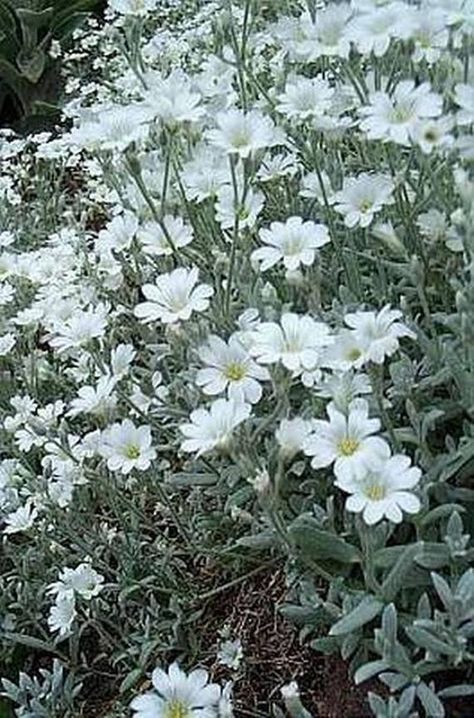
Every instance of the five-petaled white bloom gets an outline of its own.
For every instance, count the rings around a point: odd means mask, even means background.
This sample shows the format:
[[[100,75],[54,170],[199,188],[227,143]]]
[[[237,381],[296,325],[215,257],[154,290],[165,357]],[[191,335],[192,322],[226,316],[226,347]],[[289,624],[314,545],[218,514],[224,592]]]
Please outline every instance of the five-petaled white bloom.
[[[188,452],[197,452],[197,456],[214,449],[224,449],[228,446],[234,429],[250,416],[251,408],[249,404],[234,400],[218,399],[211,404],[210,409],[199,408],[191,413],[189,422],[181,425],[180,429],[186,438],[181,445],[182,450]]]
[[[386,356],[391,356],[399,348],[399,339],[403,337],[416,338],[415,333],[399,320],[403,314],[398,310],[392,310],[388,304],[378,312],[372,311],[366,312],[362,311],[346,314],[344,318],[347,325],[352,329],[356,343],[362,353],[357,362],[360,365],[369,361],[378,364],[382,364]]]
[[[233,227],[238,216],[239,228],[252,227],[256,224],[257,218],[263,207],[264,203],[264,197],[262,193],[257,191],[249,190],[246,194],[245,198],[236,205],[233,188],[229,185],[225,185],[218,190],[216,197],[216,218],[222,229],[229,229]]]
[[[395,523],[400,523],[403,518],[403,511],[414,515],[420,510],[421,504],[417,496],[409,491],[418,484],[421,474],[420,468],[412,467],[410,458],[404,455],[398,454],[391,457],[383,457],[374,463],[358,478],[346,476],[337,478],[335,485],[350,495],[346,501],[345,508],[352,512],[361,513],[365,522],[369,525],[373,525],[385,517]]]
[[[315,321],[312,317],[305,315],[301,316],[293,313],[284,313],[281,318],[281,323],[269,322],[260,323],[256,328],[253,334],[253,342],[249,352],[257,358],[258,363],[271,364],[280,362],[289,370],[298,375],[303,372],[314,370],[319,364],[323,349],[334,341],[326,324]]]
[[[199,349],[199,356],[207,366],[197,372],[196,382],[207,395],[216,395],[226,391],[229,399],[256,404],[262,396],[262,388],[259,382],[269,379],[268,371],[253,360],[247,350],[235,335],[231,336],[228,343],[214,335],[209,337],[207,343]]]
[[[356,479],[362,477],[375,460],[381,457],[387,457],[391,454],[388,444],[379,437],[373,436],[380,428],[380,422],[378,418],[368,419],[368,402],[364,399],[359,398],[350,403],[347,416],[338,410],[331,403],[327,407],[329,421],[313,420],[313,432],[306,442],[304,449],[305,453],[312,457],[311,466],[316,469],[327,467],[334,463],[334,473],[338,479],[352,478]]]
[[[131,420],[127,419],[120,423],[116,423],[107,428],[103,433],[103,442],[101,448],[101,454],[106,458],[109,471],[119,471],[125,475],[129,474],[134,468],[143,471],[149,468],[156,456],[156,452],[152,445],[151,427],[144,425],[136,428]]]
[[[292,119],[304,120],[322,114],[330,108],[333,95],[335,91],[329,84],[327,80],[320,78],[307,78],[303,76],[293,76],[288,79],[285,88],[285,92],[279,96],[279,103],[276,108],[283,114]]]
[[[134,309],[135,316],[146,322],[160,321],[164,323],[175,323],[179,321],[184,321],[189,319],[193,311],[201,312],[206,310],[209,305],[209,298],[213,295],[214,289],[206,284],[197,285],[199,271],[195,266],[191,269],[180,267],[169,273],[158,276],[155,284],[145,284],[142,288],[143,293],[148,301],[138,304]]]
[[[179,249],[189,244],[193,239],[193,234],[191,229],[186,225],[180,217],[175,217],[171,215],[166,215],[163,219],[161,225],[154,221],[150,221],[144,224],[138,231],[137,236],[143,247],[143,250],[146,254],[159,256],[172,254],[174,248]]]
[[[125,249],[129,249],[138,229],[138,218],[132,213],[128,211],[115,217],[108,223],[104,229],[99,232],[98,239],[98,247],[105,249],[106,248],[121,251]]]
[[[442,98],[431,91],[429,83],[424,83],[416,87],[414,80],[404,80],[397,85],[392,95],[380,91],[372,94],[370,98],[370,104],[361,108],[360,113],[364,118],[360,123],[361,129],[365,131],[369,139],[378,139],[394,142],[401,145],[409,145],[415,126],[421,120],[437,117],[442,113]]]
[[[252,259],[261,263],[260,268],[262,272],[268,270],[281,260],[287,270],[292,271],[298,269],[300,265],[310,266],[314,261],[316,254],[316,250],[330,241],[328,231],[325,225],[315,223],[311,221],[303,221],[301,217],[293,216],[285,222],[272,222],[269,229],[262,229],[259,233],[259,237],[267,246],[255,250],[252,254]]]
[[[108,375],[103,375],[98,381],[95,386],[84,386],[79,389],[77,398],[73,399],[68,412],[68,416],[74,417],[82,413],[97,414],[104,413],[111,409],[116,403],[116,398],[113,392],[117,379]]]
[[[160,668],[156,668],[152,674],[152,683],[154,690],[146,693],[133,699],[130,706],[134,712],[134,718],[217,718],[217,708],[221,695],[221,688],[216,684],[209,683],[208,673],[202,669],[196,669],[187,674],[181,670],[177,663],[172,663],[166,672]]]
[[[236,154],[242,158],[246,158],[255,151],[279,144],[282,140],[282,133],[278,131],[270,117],[264,116],[261,112],[253,110],[246,113],[236,108],[217,114],[217,129],[209,130],[207,135],[211,143],[230,154]]]
[[[58,581],[52,584],[48,588],[48,593],[57,596],[58,599],[71,595],[77,594],[88,600],[98,595],[103,587],[104,577],[93,569],[89,563],[86,562],[73,569],[67,567],[60,572]]]
[[[14,511],[3,517],[5,525],[3,532],[6,534],[11,534],[18,533],[29,530],[33,525],[38,515],[38,510],[36,509],[31,501],[27,501],[25,505],[19,507]]]
[[[86,310],[78,310],[71,316],[63,322],[59,322],[55,330],[56,336],[48,337],[50,345],[60,353],[83,346],[93,339],[104,335],[107,325],[107,308],[103,305],[99,304],[94,308],[90,308]]]
[[[372,175],[364,172],[356,177],[344,178],[343,188],[333,196],[336,210],[344,216],[344,222],[347,227],[352,228],[358,225],[364,228],[370,225],[375,215],[386,205],[393,203],[392,193],[394,188],[393,181],[385,175]]]

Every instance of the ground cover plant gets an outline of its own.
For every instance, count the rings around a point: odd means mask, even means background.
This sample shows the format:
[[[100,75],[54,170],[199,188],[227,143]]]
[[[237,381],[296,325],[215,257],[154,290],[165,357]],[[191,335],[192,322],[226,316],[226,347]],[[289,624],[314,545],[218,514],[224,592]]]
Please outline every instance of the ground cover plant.
[[[61,57],[65,95],[61,124],[21,139],[7,129],[0,134],[0,366],[1,446],[0,469],[0,662],[5,716],[179,718],[363,716],[398,718],[470,716],[474,625],[474,484],[474,328],[473,3],[467,0],[312,2],[111,0],[102,21],[90,20]]]
[[[67,43],[75,28],[81,25],[87,17],[89,12],[100,5],[98,0],[77,0],[71,4],[60,0],[36,0],[24,1],[3,0],[0,4],[0,117],[4,125],[6,120],[26,130],[45,122],[47,116],[59,112],[55,104],[58,98],[60,89],[60,63],[57,58],[61,53],[61,46]]]

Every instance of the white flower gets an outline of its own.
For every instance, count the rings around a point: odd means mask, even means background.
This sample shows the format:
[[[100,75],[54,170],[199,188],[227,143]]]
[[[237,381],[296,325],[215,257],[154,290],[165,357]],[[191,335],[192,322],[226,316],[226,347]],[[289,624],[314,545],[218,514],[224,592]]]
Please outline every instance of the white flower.
[[[97,246],[101,251],[106,248],[121,251],[129,248],[138,229],[138,219],[132,212],[125,212],[113,218],[106,226],[107,227],[99,232]]]
[[[322,9],[318,10],[314,26],[313,37],[308,44],[308,59],[315,61],[319,56],[340,57],[347,58],[350,50],[350,40],[347,33],[347,24],[352,12],[348,4],[344,2],[333,5],[329,5]]]
[[[104,431],[101,452],[106,459],[109,470],[118,471],[125,475],[129,474],[134,468],[143,471],[149,468],[152,462],[156,457],[156,452],[152,447],[152,439],[150,426],[145,425],[137,427],[127,418],[120,424],[114,424]]]
[[[238,316],[236,323],[238,328],[239,329],[235,332],[235,336],[244,347],[248,350],[252,344],[253,338],[253,333],[260,321],[258,309],[250,307]]]
[[[294,216],[287,219],[286,223],[274,222],[270,225],[270,229],[262,229],[259,233],[259,237],[267,246],[254,251],[251,258],[261,263],[260,268],[262,272],[272,267],[281,260],[287,270],[294,271],[301,265],[310,266],[314,261],[317,249],[330,241],[327,227],[322,224],[317,224],[311,221],[304,221],[299,217]]]
[[[449,228],[449,223],[445,214],[439,210],[434,208],[432,208],[425,213],[419,214],[415,224],[419,228],[421,235],[431,242],[436,242],[444,240],[447,237]]]
[[[74,417],[82,413],[98,414],[102,414],[113,408],[116,402],[116,397],[112,394],[116,383],[116,378],[105,375],[100,378],[95,386],[87,386],[81,387],[78,391],[78,397],[72,400],[68,415]]]
[[[278,100],[277,109],[289,118],[303,120],[310,118],[317,115],[321,115],[329,109],[334,93],[334,89],[329,84],[327,80],[319,78],[307,78],[303,76],[291,76],[287,81],[285,88],[285,92],[279,96]]]
[[[346,499],[345,509],[352,512],[361,513],[365,522],[369,525],[373,525],[385,517],[395,523],[400,523],[404,517],[402,511],[412,514],[419,512],[421,505],[418,497],[409,491],[418,484],[421,474],[420,469],[411,466],[410,458],[404,455],[399,454],[391,457],[384,457],[373,463],[360,477],[338,477],[335,483],[340,489],[352,495]]]
[[[370,361],[378,364],[382,364],[386,356],[391,356],[399,348],[399,339],[403,337],[416,338],[415,333],[398,320],[403,316],[399,310],[392,310],[388,304],[380,312],[370,311],[366,312],[362,311],[346,314],[344,318],[347,325],[353,330],[355,339],[358,345],[364,349],[359,361],[359,365]]]
[[[257,173],[257,178],[262,182],[270,182],[281,177],[292,177],[298,172],[298,159],[294,156],[280,153],[275,155],[265,157],[261,164]]]
[[[117,379],[121,378],[127,374],[131,364],[136,355],[136,352],[132,345],[128,344],[120,344],[111,351],[111,368],[113,376]]]
[[[193,232],[183,221],[180,217],[174,217],[170,215],[166,215],[162,220],[163,226],[153,221],[148,222],[143,225],[138,232],[138,237],[143,247],[143,251],[148,254],[158,256],[167,255],[171,255],[173,251],[172,246],[179,249],[189,244],[193,239]]]
[[[90,600],[99,594],[103,587],[104,577],[93,569],[89,563],[85,562],[73,569],[67,567],[60,572],[58,581],[51,584],[48,588],[48,594],[57,596],[58,599],[77,594],[86,600]]]
[[[366,374],[358,373],[354,373],[350,371],[347,371],[326,376],[322,382],[318,385],[315,393],[319,396],[326,398],[330,398],[335,408],[345,414],[348,412],[349,406],[354,399],[360,395],[372,393],[372,389],[369,378]]]
[[[213,288],[206,284],[197,285],[199,271],[195,266],[191,269],[180,267],[169,273],[158,276],[155,284],[147,284],[142,287],[143,294],[148,301],[138,304],[135,308],[134,312],[137,317],[145,322],[160,321],[164,323],[175,323],[179,321],[184,321],[189,319],[193,311],[201,312],[206,310],[209,305],[209,299],[213,294]]]
[[[149,111],[144,104],[130,104],[122,106],[118,105],[107,108],[102,108],[96,115],[92,115],[78,127],[72,130],[67,140],[71,145],[90,150],[105,151],[107,150],[121,152],[125,151],[132,142],[140,143],[148,136],[148,127],[145,123],[149,118]]]
[[[234,429],[249,417],[251,410],[251,405],[233,400],[219,399],[212,403],[210,409],[199,408],[191,413],[189,423],[181,425],[180,429],[186,438],[181,445],[182,450],[188,452],[197,452],[198,456],[211,450],[225,448],[229,443]]]
[[[48,625],[51,632],[58,632],[61,637],[68,635],[71,631],[72,625],[77,615],[75,607],[75,600],[73,594],[69,594],[58,598],[55,604],[51,607],[48,619]]]
[[[397,85],[392,95],[380,91],[373,93],[370,97],[370,104],[360,109],[360,113],[365,119],[361,120],[360,127],[366,132],[369,139],[379,139],[403,145],[408,145],[412,137],[415,125],[421,120],[437,117],[442,113],[442,98],[431,91],[429,83],[424,83],[416,87],[413,80],[404,80]]]
[[[158,4],[159,0],[108,0],[110,7],[118,13],[121,14],[135,16],[145,16],[149,12],[155,9]]]
[[[0,337],[0,357],[8,354],[16,344],[16,338],[12,333],[8,333]]]
[[[254,110],[247,113],[237,109],[231,109],[217,115],[217,129],[209,130],[207,136],[211,143],[230,154],[236,154],[242,158],[246,158],[258,150],[273,146],[282,142],[282,135],[276,128],[270,117],[266,117],[258,111]]]
[[[454,142],[454,137],[448,133],[454,127],[454,119],[448,116],[445,116],[440,118],[421,121],[415,124],[412,133],[413,142],[419,145],[423,153],[429,154],[435,149],[445,149],[451,147]]]
[[[186,122],[196,122],[201,118],[205,111],[201,104],[201,95],[192,89],[190,81],[182,70],[175,70],[168,77],[164,78],[157,73],[151,72],[146,74],[147,90],[144,94],[146,105],[150,108],[151,116],[160,118],[164,122],[170,124]]]
[[[449,39],[449,31],[446,26],[445,19],[442,12],[436,11],[436,8],[430,8],[428,12],[424,9],[420,9],[414,16],[416,26],[412,35],[415,47],[412,58],[415,62],[419,62],[423,60],[430,64],[437,62],[448,43]]]
[[[263,322],[258,325],[253,335],[253,343],[249,351],[261,364],[271,364],[280,362],[288,369],[296,374],[306,371],[310,371],[316,368],[320,360],[323,348],[329,345],[333,341],[327,325],[317,321],[306,315],[301,316],[293,313],[282,314],[280,325],[274,322]]]
[[[107,325],[107,313],[106,308],[102,305],[97,305],[96,307],[85,310],[78,310],[67,320],[59,323],[55,329],[56,336],[52,336],[49,340],[50,345],[60,353],[70,349],[78,348],[88,343],[91,339],[101,337],[105,332]]]
[[[307,455],[312,457],[311,466],[316,469],[327,467],[334,463],[334,472],[337,478],[358,478],[364,475],[367,468],[379,457],[388,457],[391,453],[388,445],[382,438],[371,436],[380,429],[380,422],[378,418],[368,419],[368,402],[363,399],[356,399],[350,404],[347,416],[336,409],[334,405],[329,404],[327,410],[329,421],[317,420],[313,422],[314,432],[307,440],[304,450]]]
[[[372,12],[364,13],[357,16],[351,21],[348,31],[348,35],[362,54],[370,55],[372,51],[376,57],[381,57],[387,52],[392,38],[407,38],[413,30],[415,25],[412,13],[397,1],[384,7],[374,8]]]
[[[457,124],[461,126],[468,126],[474,123],[474,85],[458,83],[455,88],[455,96],[454,100],[457,105],[462,108],[457,114],[456,117]]]
[[[355,177],[344,178],[343,189],[333,196],[336,210],[344,216],[344,222],[347,227],[352,228],[358,225],[364,228],[370,225],[375,215],[386,205],[393,203],[392,193],[394,188],[393,181],[388,176],[363,173]]]
[[[219,718],[234,718],[234,710],[232,698],[232,682],[227,682],[222,690],[221,697],[218,704],[218,714]]]
[[[352,368],[360,368],[363,364],[365,360],[365,353],[366,343],[361,336],[352,331],[343,329],[334,336],[334,342],[327,349],[324,354],[323,361],[323,365],[337,371],[346,371]]]
[[[263,468],[258,470],[255,475],[248,477],[247,481],[253,488],[258,495],[263,496],[268,493],[271,488],[272,483],[267,469]]]
[[[203,388],[204,393],[211,395],[219,394],[227,390],[228,398],[238,400],[252,404],[256,403],[261,399],[262,389],[259,382],[269,379],[268,371],[256,363],[235,335],[231,336],[228,343],[214,335],[209,337],[207,344],[200,349],[199,354],[202,361],[206,364],[206,368],[199,370],[196,377],[196,383]]]
[[[288,684],[282,686],[281,691],[282,696],[285,701],[289,701],[299,699],[300,693],[298,685],[296,681],[293,681]]]
[[[323,169],[319,174],[316,172],[311,172],[303,176],[302,181],[302,188],[300,191],[301,196],[312,199],[316,199],[321,205],[325,205],[324,198],[324,194],[329,204],[332,204],[333,192],[330,178],[326,172]]]
[[[256,224],[258,216],[263,208],[264,202],[264,197],[262,193],[251,189],[248,190],[243,201],[240,201],[236,208],[233,188],[228,185],[224,185],[217,191],[216,212],[216,218],[223,229],[230,229],[234,227],[237,212],[239,220],[239,228],[252,227]]]
[[[243,649],[241,641],[238,638],[234,640],[225,640],[220,643],[217,658],[219,664],[230,668],[237,671],[243,658]]]
[[[280,448],[281,454],[287,458],[291,458],[303,449],[312,432],[312,423],[299,417],[292,419],[283,419],[280,423],[278,428],[275,432],[275,437]]]
[[[208,146],[199,146],[191,161],[185,165],[182,175],[182,179],[188,199],[201,202],[207,198],[213,196],[217,193],[218,189],[229,182],[229,169],[220,150]]]
[[[6,525],[3,530],[5,534],[11,534],[18,533],[29,530],[33,525],[38,515],[38,510],[33,505],[31,501],[29,501],[23,506],[21,506],[14,511],[8,514],[3,518]]]
[[[134,718],[217,718],[217,706],[222,693],[218,684],[210,684],[208,673],[202,669],[193,670],[188,675],[181,670],[177,664],[173,663],[166,672],[158,667],[152,672],[152,682],[154,691],[146,693],[133,699],[130,706],[135,713]]]

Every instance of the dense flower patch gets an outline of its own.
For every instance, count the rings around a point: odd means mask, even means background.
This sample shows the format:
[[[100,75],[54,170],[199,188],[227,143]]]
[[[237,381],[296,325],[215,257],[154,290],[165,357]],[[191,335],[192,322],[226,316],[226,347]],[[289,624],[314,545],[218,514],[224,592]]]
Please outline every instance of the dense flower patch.
[[[0,527],[2,532],[0,632],[4,692],[19,716],[90,716],[100,681],[101,715],[174,718],[262,715],[238,693],[248,656],[239,636],[216,635],[216,646],[202,645],[200,620],[206,601],[273,561],[286,568],[288,592],[280,611],[295,624],[301,643],[319,652],[340,652],[357,684],[370,680],[369,708],[377,718],[449,715],[450,699],[473,695],[467,670],[474,656],[473,488],[474,450],[474,180],[472,176],[474,105],[472,78],[474,4],[469,0],[305,2],[111,0],[103,25],[91,20],[64,61],[67,99],[62,128],[22,139],[5,130],[0,137],[0,346],[1,394]],[[268,698],[268,715],[306,717],[317,713],[288,674]],[[210,652],[229,680],[214,681]]]

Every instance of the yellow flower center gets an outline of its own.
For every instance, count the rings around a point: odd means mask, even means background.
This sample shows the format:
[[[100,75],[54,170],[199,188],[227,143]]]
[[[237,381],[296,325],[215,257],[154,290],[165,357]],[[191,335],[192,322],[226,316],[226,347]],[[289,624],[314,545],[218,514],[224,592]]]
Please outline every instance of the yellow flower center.
[[[244,206],[241,206],[238,212],[238,216],[240,220],[244,221],[249,217],[250,213],[249,209]]]
[[[242,129],[241,131],[234,134],[232,138],[232,145],[236,148],[241,148],[246,147],[249,143],[249,136],[246,130]]]
[[[406,106],[402,105],[396,106],[393,111],[392,116],[393,121],[402,124],[410,120],[412,116],[413,112],[412,108],[410,106]]]
[[[339,442],[338,448],[340,453],[344,456],[350,456],[354,454],[357,450],[359,446],[359,442],[352,438],[347,437],[343,439]]]
[[[246,374],[245,368],[242,364],[236,363],[232,363],[227,366],[225,370],[225,377],[231,381],[238,381],[244,378]]]
[[[427,142],[434,142],[437,140],[437,136],[435,131],[431,129],[430,129],[425,132],[424,137]]]
[[[368,487],[367,487],[365,492],[368,498],[374,501],[378,501],[385,498],[385,488],[377,484],[374,484]]]
[[[368,200],[363,200],[360,205],[360,211],[363,213],[365,213],[371,210],[372,206],[372,202],[371,202]]]
[[[166,708],[166,712],[165,714],[166,718],[188,718],[190,715],[188,708],[184,703],[178,700],[173,700]]]
[[[140,448],[135,445],[131,445],[126,448],[125,453],[126,457],[129,459],[133,460],[139,458],[140,454]]]
[[[361,351],[359,348],[355,347],[353,348],[352,348],[348,351],[347,356],[348,360],[353,361],[357,360],[361,355]]]

